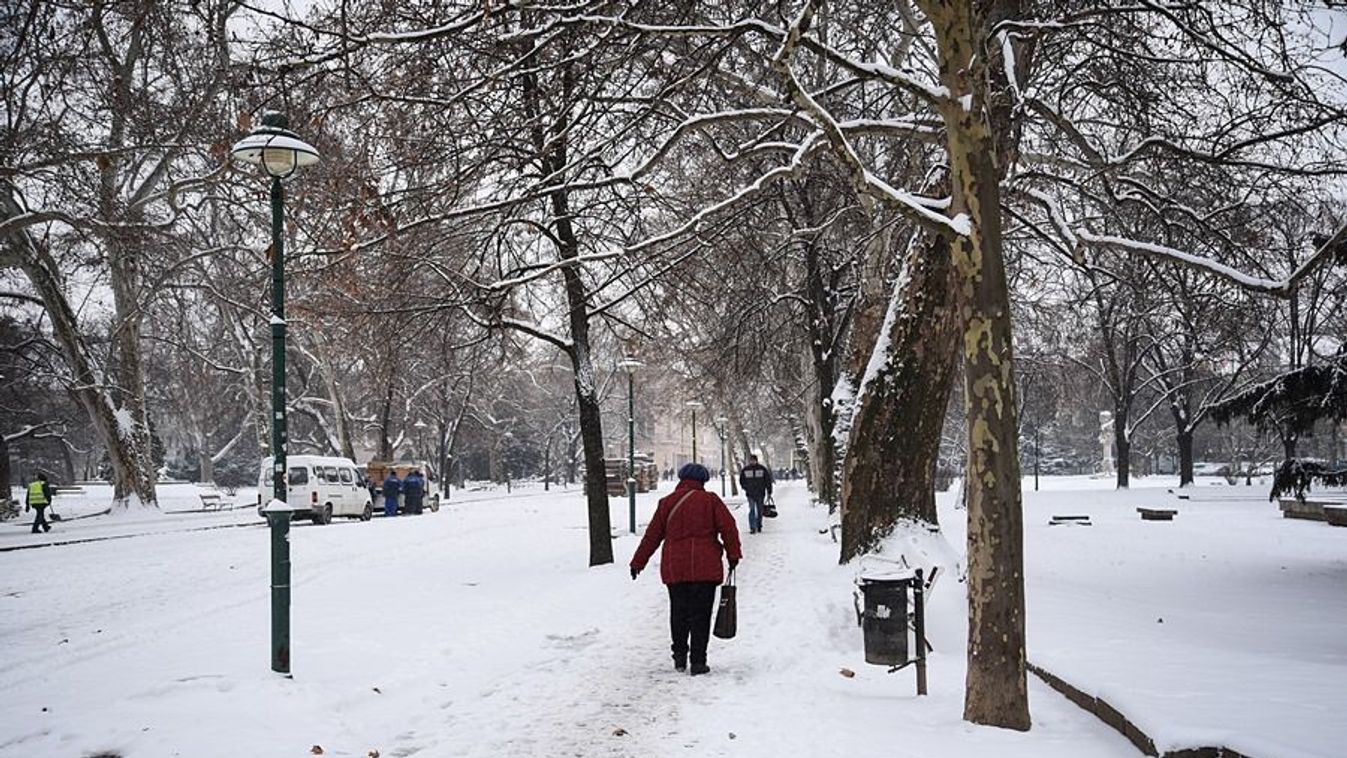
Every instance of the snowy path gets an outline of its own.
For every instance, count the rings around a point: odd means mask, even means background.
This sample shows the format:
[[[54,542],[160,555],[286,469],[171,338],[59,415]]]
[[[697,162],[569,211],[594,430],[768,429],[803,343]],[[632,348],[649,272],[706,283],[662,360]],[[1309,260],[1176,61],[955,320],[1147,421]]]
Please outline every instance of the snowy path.
[[[615,540],[616,565],[588,569],[583,503],[575,491],[453,503],[436,515],[294,529],[293,680],[268,672],[267,540],[264,531],[241,529],[165,534],[0,555],[0,757],[65,758],[112,750],[127,758],[305,756],[313,744],[334,756],[540,756],[747,756],[818,755],[1079,758],[1137,755],[1121,738],[1035,682],[1031,691],[1036,727],[1029,735],[975,727],[961,722],[963,599],[957,583],[938,589],[932,601],[931,698],[915,698],[910,670],[892,675],[863,663],[851,600],[850,569],[836,566],[836,545],[818,531],[826,519],[799,487],[782,487],[781,516],[761,535],[745,535],[747,556],[740,572],[740,637],[711,643],[711,675],[694,678],[673,672],[667,650],[666,596],[654,564],[634,583],[624,567],[637,541],[626,533]],[[613,524],[626,525],[626,502],[613,499]],[[655,497],[642,495],[639,513],[648,517]]]

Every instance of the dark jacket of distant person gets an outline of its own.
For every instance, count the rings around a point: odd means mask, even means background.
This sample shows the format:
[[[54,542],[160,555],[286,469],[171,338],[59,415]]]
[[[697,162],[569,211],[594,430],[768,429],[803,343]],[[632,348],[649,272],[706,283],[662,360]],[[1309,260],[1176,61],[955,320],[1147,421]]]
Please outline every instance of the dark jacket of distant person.
[[[773,478],[771,472],[767,467],[754,459],[740,471],[740,483],[746,496],[760,501],[767,495],[772,493],[773,487]]]

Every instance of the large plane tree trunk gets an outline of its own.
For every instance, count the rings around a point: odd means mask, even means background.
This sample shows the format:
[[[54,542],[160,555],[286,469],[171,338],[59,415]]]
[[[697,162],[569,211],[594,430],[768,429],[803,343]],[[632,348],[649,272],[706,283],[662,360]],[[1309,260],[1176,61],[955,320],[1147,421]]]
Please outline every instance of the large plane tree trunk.
[[[53,334],[71,374],[72,394],[88,416],[99,441],[108,453],[114,488],[114,505],[125,506],[133,495],[144,504],[153,504],[155,496],[153,476],[141,465],[145,461],[135,448],[135,435],[130,433],[132,420],[125,418],[99,380],[90,351],[58,276],[56,263],[45,246],[26,231],[11,233],[5,243],[41,299],[52,325]],[[8,218],[18,215],[22,210],[14,199],[14,189],[6,184],[0,192],[0,208]]]
[[[1012,358],[1012,330],[1000,218],[1000,175],[989,115],[989,67],[986,53],[987,17],[1001,18],[1012,10],[1015,3],[1001,0],[950,2],[920,0],[936,36],[941,80],[950,94],[941,102],[953,185],[951,216],[967,215],[969,232],[954,241],[952,252],[956,278],[965,382],[968,455],[967,470],[969,626],[964,718],[970,722],[1021,730],[1030,729],[1026,672],[1021,488]]]
[[[910,247],[904,275],[894,292],[868,369],[858,393],[842,480],[842,515],[841,562],[846,562],[873,549],[902,519],[936,524],[935,481],[941,432],[954,374],[959,324],[954,306],[953,277],[948,238],[922,235]]]

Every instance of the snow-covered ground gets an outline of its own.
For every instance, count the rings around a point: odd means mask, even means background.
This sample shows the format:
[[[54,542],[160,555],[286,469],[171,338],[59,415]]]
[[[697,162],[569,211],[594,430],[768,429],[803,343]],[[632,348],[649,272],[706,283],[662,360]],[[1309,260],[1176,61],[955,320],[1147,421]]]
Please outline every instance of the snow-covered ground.
[[[1029,686],[1035,728],[1026,733],[976,727],[961,721],[966,624],[962,584],[941,580],[929,601],[930,697],[916,698],[910,669],[894,674],[865,664],[852,601],[853,567],[838,567],[824,512],[799,485],[782,485],[777,498],[782,514],[760,535],[745,535],[738,638],[711,642],[711,675],[695,678],[673,672],[668,656],[666,596],[653,567],[632,583],[624,566],[637,542],[626,531],[626,501],[612,499],[617,565],[588,569],[584,504],[576,489],[457,492],[437,515],[298,526],[293,531],[293,680],[269,672],[268,540],[263,526],[186,531],[200,526],[258,522],[253,511],[68,520],[43,539],[12,523],[0,526],[0,548],[49,538],[155,533],[0,554],[0,756],[78,757],[107,751],[130,758],[166,756],[302,756],[317,744],[327,756],[384,756],[987,756],[1061,758],[1136,756],[1130,743],[1032,678]],[[1341,715],[1347,705],[1347,530],[1282,519],[1258,489],[1204,487],[1186,503],[1158,488],[1114,494],[1108,481],[1044,477],[1044,493],[1026,492],[1029,658],[1116,705],[1167,746],[1222,743],[1260,758],[1340,755],[1347,736]],[[1173,523],[1140,522],[1133,505],[1177,502],[1181,513]],[[962,516],[942,497],[942,514],[954,546],[962,551]],[[1064,512],[1092,514],[1093,527],[1048,527],[1048,516]],[[643,526],[657,495],[642,495],[638,511]],[[1218,494],[1247,498],[1225,504],[1207,499]]]
[[[1159,750],[1220,745],[1257,758],[1339,758],[1347,754],[1347,584],[1347,530],[1322,523],[1282,518],[1277,505],[1268,501],[1267,486],[1228,486],[1216,478],[1184,492],[1186,501],[1156,486],[1126,490],[1026,492],[1027,615],[1030,659],[1119,709],[1156,740]],[[1134,509],[1140,505],[1178,509],[1174,522],[1142,521]],[[1090,514],[1092,527],[1049,526],[1053,514]]]

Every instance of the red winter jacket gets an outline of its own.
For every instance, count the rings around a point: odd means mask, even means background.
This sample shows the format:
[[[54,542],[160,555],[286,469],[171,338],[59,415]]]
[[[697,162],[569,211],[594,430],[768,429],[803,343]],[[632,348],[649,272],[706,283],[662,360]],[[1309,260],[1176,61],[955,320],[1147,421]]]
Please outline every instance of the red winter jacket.
[[[705,490],[703,483],[689,479],[680,481],[674,492],[660,500],[656,511],[630,564],[631,569],[643,570],[659,544],[664,543],[661,558],[661,579],[666,584],[685,582],[723,582],[722,543],[729,560],[738,561],[743,557],[735,519],[718,496]]]

